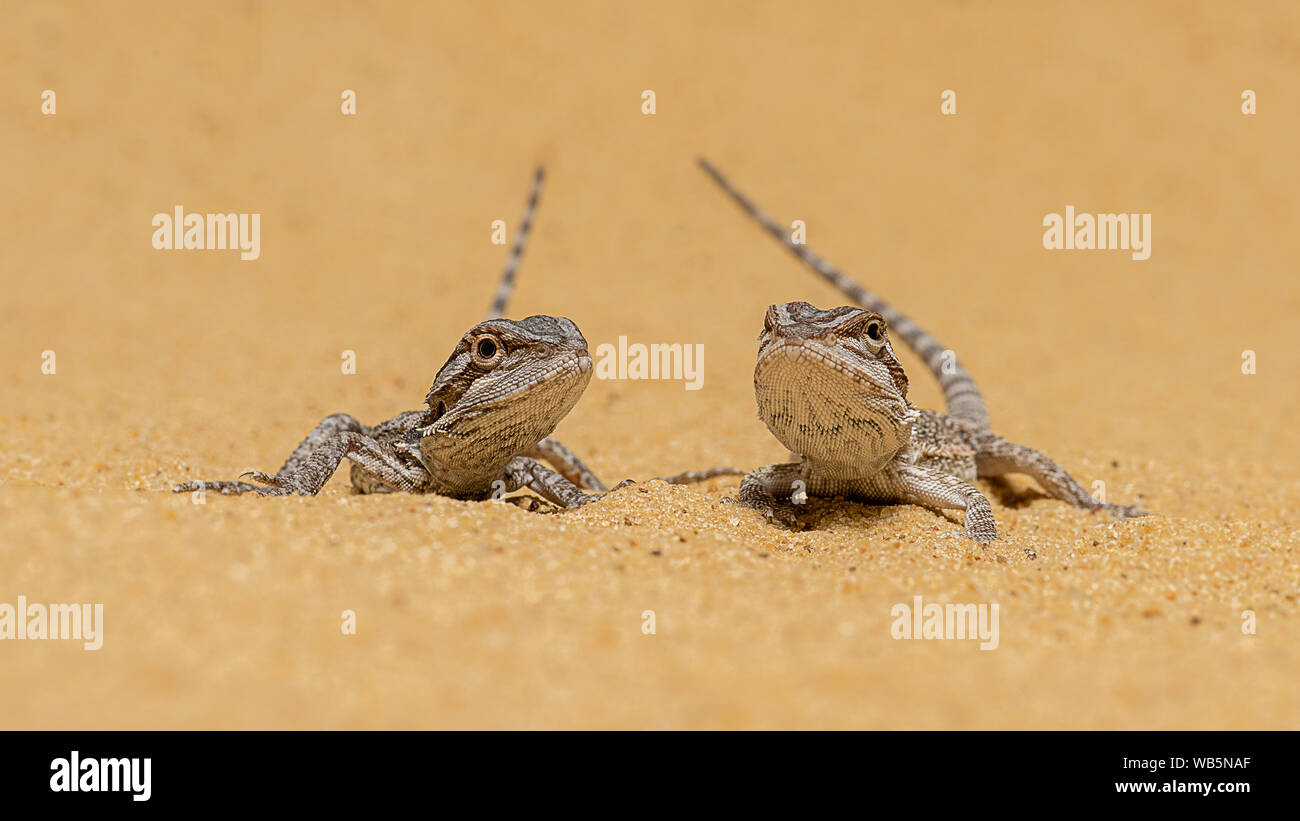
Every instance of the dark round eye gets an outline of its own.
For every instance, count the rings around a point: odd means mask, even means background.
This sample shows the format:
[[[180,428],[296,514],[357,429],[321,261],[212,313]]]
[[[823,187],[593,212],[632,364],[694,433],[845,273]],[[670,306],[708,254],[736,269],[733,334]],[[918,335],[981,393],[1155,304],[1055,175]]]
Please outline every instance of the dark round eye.
[[[872,321],[867,324],[865,331],[866,336],[873,341],[878,342],[882,341],[884,337],[882,325],[877,321]]]
[[[471,342],[471,353],[476,364],[488,368],[495,367],[502,359],[505,351],[499,340],[493,334],[485,333],[475,337]]]
[[[494,334],[479,334],[469,341],[469,354],[473,357],[474,363],[482,368],[495,368],[504,358],[506,348]]]

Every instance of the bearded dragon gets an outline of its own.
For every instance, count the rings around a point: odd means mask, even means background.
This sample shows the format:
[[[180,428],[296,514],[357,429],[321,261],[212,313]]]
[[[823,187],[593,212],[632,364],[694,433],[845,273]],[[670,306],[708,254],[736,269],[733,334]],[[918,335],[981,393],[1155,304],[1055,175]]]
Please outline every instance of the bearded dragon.
[[[1035,449],[1008,441],[992,432],[986,404],[973,378],[940,342],[883,300],[798,243],[703,158],[699,164],[744,210],[802,261],[866,310],[849,306],[823,311],[800,301],[768,308],[755,371],[755,391],[761,419],[799,461],[756,469],[743,479],[738,501],[795,524],[801,495],[838,496],[876,503],[898,502],[965,510],[965,536],[984,545],[998,537],[989,502],[970,482],[977,478],[1019,473],[1030,475],[1050,496],[1090,511],[1103,510],[1119,519],[1148,515],[1140,506],[1110,504],[1095,498],[1063,468]],[[891,330],[922,358],[943,389],[947,413],[914,409],[907,399],[908,380],[889,343]]]
[[[187,481],[173,487],[174,492],[210,490],[225,494],[252,492],[265,496],[318,493],[345,457],[352,462],[350,481],[360,493],[404,492],[433,493],[460,499],[482,500],[525,487],[557,505],[571,509],[601,496],[608,488],[570,451],[549,435],[576,403],[592,378],[593,364],[586,341],[576,324],[569,319],[538,314],[518,321],[501,318],[513,289],[515,273],[524,249],[543,182],[543,170],[537,168],[521,225],[487,319],[466,332],[434,379],[422,409],[407,411],[371,427],[342,412],[326,417],[298,446],[275,474],[254,471],[244,474],[261,485],[240,481]],[[541,463],[542,458],[552,463],[554,470]]]

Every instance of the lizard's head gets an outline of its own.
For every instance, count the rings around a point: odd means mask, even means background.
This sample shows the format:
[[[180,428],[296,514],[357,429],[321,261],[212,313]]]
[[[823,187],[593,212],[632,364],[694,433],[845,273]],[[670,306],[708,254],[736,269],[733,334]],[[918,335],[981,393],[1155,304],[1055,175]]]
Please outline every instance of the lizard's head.
[[[760,416],[772,433],[790,450],[847,475],[872,471],[910,441],[910,425],[917,415],[907,400],[908,380],[892,349],[884,319],[873,311],[847,306],[822,310],[802,301],[768,307],[754,375],[756,398]]]
[[[550,434],[576,403],[592,377],[592,361],[585,338],[572,320],[537,314],[518,321],[494,318],[478,324],[466,333],[435,378],[425,400],[429,410],[423,437],[435,436],[443,446],[461,449],[461,458],[496,460],[499,453],[511,458]]]

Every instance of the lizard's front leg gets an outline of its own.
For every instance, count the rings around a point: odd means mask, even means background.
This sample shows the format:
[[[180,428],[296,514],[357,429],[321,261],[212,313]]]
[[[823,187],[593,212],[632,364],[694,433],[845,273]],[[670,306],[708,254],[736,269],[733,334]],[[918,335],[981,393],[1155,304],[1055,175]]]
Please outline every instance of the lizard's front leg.
[[[785,463],[759,468],[745,475],[737,495],[737,500],[741,505],[761,511],[770,519],[794,528],[800,527],[799,509],[806,497],[806,492],[801,484],[795,484],[804,480],[801,463]]]
[[[324,443],[344,432],[352,432],[369,435],[371,431],[367,426],[348,414],[336,413],[325,418],[309,433],[288,457],[276,475],[292,474]]]
[[[323,440],[317,441],[310,453],[297,459],[291,472],[274,474],[251,471],[248,475],[267,486],[259,487],[245,483],[213,483],[187,482],[174,488],[177,492],[207,488],[227,492],[240,492],[251,490],[261,495],[316,495],[337,469],[343,458],[348,458],[363,469],[391,487],[409,492],[417,492],[428,480],[428,473],[421,465],[404,460],[395,449],[366,435],[352,431],[343,431]],[[220,485],[240,486],[234,491],[221,490]]]
[[[941,508],[965,510],[965,536],[981,544],[986,544],[997,539],[996,525],[989,502],[976,488],[953,475],[910,464],[898,464],[894,475],[899,484],[901,501]]]
[[[254,472],[252,476],[282,494],[317,495],[345,457],[390,487],[407,492],[418,492],[428,481],[428,473],[422,465],[405,460],[392,446],[361,433],[345,431],[317,444],[308,457],[299,462],[293,472],[271,475]]]
[[[994,476],[1012,473],[1021,473],[1029,475],[1052,496],[1085,510],[1104,510],[1119,519],[1149,515],[1148,511],[1138,505],[1119,505],[1102,502],[1094,497],[1064,469],[1044,454],[1030,447],[1016,444],[996,436],[991,435],[975,441],[977,472],[979,476]]]
[[[277,477],[294,473],[318,447],[339,434],[345,432],[369,433],[369,429],[355,418],[343,413],[336,413],[325,418],[309,433],[288,457],[277,473]],[[185,481],[173,487],[173,491],[179,493],[199,490],[212,491],[227,495],[236,495],[246,492],[253,492],[263,495],[283,495],[289,492],[272,487],[265,487],[241,481]]]
[[[544,465],[536,459],[526,456],[515,456],[506,466],[505,471],[506,491],[511,492],[525,486],[551,502],[567,509],[573,509],[600,498],[605,494],[588,494],[562,475]]]

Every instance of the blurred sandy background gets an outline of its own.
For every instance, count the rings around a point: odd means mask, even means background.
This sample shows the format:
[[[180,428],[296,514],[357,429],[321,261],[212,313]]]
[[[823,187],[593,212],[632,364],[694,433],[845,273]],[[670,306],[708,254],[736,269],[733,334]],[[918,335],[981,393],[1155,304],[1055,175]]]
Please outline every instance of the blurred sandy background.
[[[6,2],[0,37],[0,219],[0,439],[0,601],[103,602],[105,648],[92,654],[73,642],[0,642],[2,728],[492,727],[1293,728],[1300,726],[1297,370],[1300,13],[1293,4],[929,4],[869,11],[856,3],[676,3],[232,4]],[[938,536],[956,523],[921,508],[819,504],[816,529],[790,534],[724,502],[736,481],[686,489],[644,484],[563,516],[432,497],[353,497],[343,471],[317,499],[208,498],[169,494],[173,482],[274,468],[323,415],[344,410],[372,423],[417,405],[459,335],[482,316],[506,252],[488,241],[492,219],[516,223],[535,162],[550,174],[510,315],[569,315],[590,340],[704,343],[706,384],[596,381],[556,433],[611,483],[698,466],[780,462],[785,454],[754,414],[751,373],[763,308],[776,301],[843,303],[736,210],[692,163],[706,154],[781,220],[805,219],[809,244],[889,298],[958,351],[983,386],[999,433],[1042,449],[1115,501],[1143,501],[1159,516],[1121,525],[1044,498],[1021,478],[990,493],[1004,540],[987,550]],[[261,212],[263,256],[152,250],[150,217],[180,204],[190,211]],[[891,640],[889,608],[918,594],[933,602],[999,602],[1001,646]],[[1153,213],[1153,254],[1043,251],[1041,218],[1065,209]],[[918,406],[937,407],[940,396],[919,362],[904,353]],[[939,116],[940,91],[958,92],[958,116]],[[340,635],[342,610],[358,612],[358,636]],[[340,115],[341,90],[357,91],[357,116]],[[1257,91],[1258,115],[1239,112],[1245,88]],[[657,115],[640,114],[642,90],[657,92]],[[45,88],[57,91],[57,115],[39,113]],[[56,351],[57,375],[41,375],[41,351]],[[1257,352],[1258,374],[1241,374],[1242,350]],[[345,349],[357,351],[358,374],[340,374]],[[657,612],[657,635],[642,635],[642,610]],[[1258,614],[1258,635],[1241,634],[1245,609]]]

